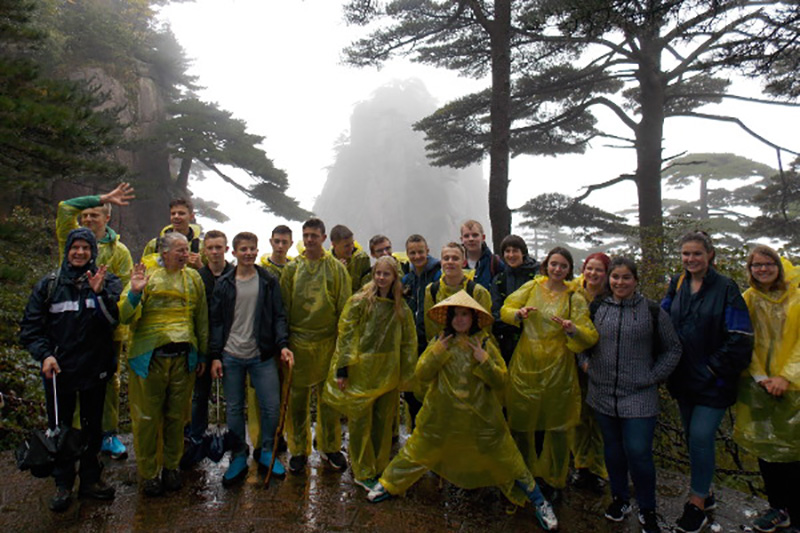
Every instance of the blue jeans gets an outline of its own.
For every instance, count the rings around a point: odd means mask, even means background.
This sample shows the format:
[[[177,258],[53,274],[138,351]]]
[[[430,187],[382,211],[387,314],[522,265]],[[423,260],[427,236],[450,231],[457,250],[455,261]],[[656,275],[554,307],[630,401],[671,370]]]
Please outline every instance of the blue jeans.
[[[196,378],[192,399],[191,420],[189,434],[193,441],[197,443],[201,440],[208,426],[209,410],[208,406],[212,381],[209,363],[208,367],[202,376]]]
[[[595,415],[603,435],[604,455],[613,496],[627,501],[630,497],[628,481],[629,472],[635,487],[637,502],[640,510],[656,510],[656,476],[653,455],[653,440],[657,417],[623,418],[608,416],[595,411]]]
[[[249,373],[251,382],[255,390],[260,410],[260,419],[262,439],[261,448],[265,450],[272,450],[275,431],[279,422],[280,399],[280,386],[277,367],[274,357],[263,361],[258,357],[247,359],[236,358],[226,353],[223,356],[223,383],[227,405],[227,424],[229,429],[236,437],[236,443],[233,452],[234,456],[248,455],[249,451],[245,437],[245,422],[246,374]],[[260,443],[253,443],[257,448]]]
[[[711,485],[715,471],[715,435],[726,409],[697,405],[687,401],[678,399],[678,404],[689,450],[691,477],[691,494],[705,499],[709,494]]]

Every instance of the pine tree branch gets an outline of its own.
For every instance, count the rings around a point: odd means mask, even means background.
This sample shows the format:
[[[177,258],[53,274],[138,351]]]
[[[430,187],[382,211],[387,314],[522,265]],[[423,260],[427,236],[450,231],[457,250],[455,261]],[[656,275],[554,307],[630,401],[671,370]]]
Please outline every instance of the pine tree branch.
[[[574,198],[574,202],[580,202],[587,198],[592,192],[609,187],[622,182],[627,181],[632,181],[635,179],[635,175],[629,174],[623,174],[615,178],[602,183],[598,184],[591,185],[586,187],[586,191],[579,196]]]
[[[735,124],[752,136],[761,142],[775,149],[783,151],[800,157],[800,152],[799,152],[783,147],[772,142],[757,133],[746,125],[737,117],[709,114],[690,111],[672,114],[671,116],[682,116],[706,119],[724,122],[730,122]]]

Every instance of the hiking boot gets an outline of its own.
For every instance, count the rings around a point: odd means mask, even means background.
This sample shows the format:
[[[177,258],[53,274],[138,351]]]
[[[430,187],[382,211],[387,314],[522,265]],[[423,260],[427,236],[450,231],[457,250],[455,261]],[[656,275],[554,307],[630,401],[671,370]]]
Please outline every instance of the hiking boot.
[[[717,505],[714,492],[710,492],[708,496],[704,499],[704,511],[708,512],[709,511],[716,509]]]
[[[205,444],[203,440],[196,441],[192,438],[185,440],[185,450],[183,455],[180,460],[179,469],[186,470],[190,469],[200,462],[207,456],[207,452]]]
[[[347,467],[347,461],[343,453],[338,451],[327,454],[323,452],[320,452],[320,456],[322,460],[328,463],[334,470],[341,471],[345,470]]]
[[[605,511],[604,515],[609,521],[619,522],[623,521],[627,515],[631,514],[631,507],[628,501],[618,497],[614,497],[611,503]]]
[[[81,483],[79,490],[79,496],[100,500],[112,500],[115,496],[115,489],[101,480],[88,484]]]
[[[268,473],[270,463],[272,460],[272,451],[263,451],[259,456],[258,468],[261,473],[265,475]],[[284,478],[286,474],[285,468],[280,459],[276,455],[272,471],[272,477],[280,478]]]
[[[683,515],[676,521],[677,530],[686,533],[696,533],[702,530],[708,522],[705,512],[692,503],[688,502],[684,505]]]
[[[180,490],[182,486],[182,482],[180,474],[177,469],[163,469],[162,474],[162,482],[164,490],[172,492]]]
[[[125,445],[121,442],[116,434],[108,433],[103,438],[101,446],[101,453],[109,454],[111,458],[115,460],[123,460],[127,459],[128,455]]]
[[[225,487],[231,487],[243,481],[246,477],[248,471],[247,456],[243,455],[244,456],[237,456],[232,459],[229,466],[222,479],[222,485]]]
[[[304,472],[307,461],[307,457],[304,455],[297,455],[291,457],[289,463],[289,470],[293,475],[298,475]]]
[[[771,508],[753,521],[753,528],[763,533],[772,533],[778,528],[787,528],[792,524],[789,516],[785,510]]]
[[[554,531],[558,529],[558,521],[556,517],[552,505],[546,500],[535,507],[535,511],[536,517],[541,527],[546,531]]]
[[[354,482],[357,485],[365,489],[368,493],[372,491],[375,487],[378,481],[377,477],[372,478],[364,479],[363,480],[355,479]]]
[[[377,482],[374,486],[369,492],[367,496],[368,500],[373,503],[377,503],[385,500],[391,497],[389,493],[381,483]]]
[[[145,495],[151,497],[158,497],[164,495],[164,490],[161,479],[157,475],[156,477],[143,481],[142,488]]]
[[[58,487],[55,494],[51,499],[49,503],[49,507],[51,511],[60,513],[66,511],[70,507],[72,498],[71,491],[64,488]]]
[[[577,488],[585,490],[588,490],[601,495],[604,493],[606,482],[603,478],[592,472],[587,468],[579,468],[574,476],[571,483]]]
[[[655,510],[639,510],[638,517],[639,521],[642,526],[642,533],[662,533],[658,522],[658,517]]]

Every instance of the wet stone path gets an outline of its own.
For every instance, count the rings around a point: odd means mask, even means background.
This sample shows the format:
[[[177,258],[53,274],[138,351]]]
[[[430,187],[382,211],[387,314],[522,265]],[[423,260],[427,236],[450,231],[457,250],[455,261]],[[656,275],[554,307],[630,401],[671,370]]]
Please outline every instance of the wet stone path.
[[[530,505],[509,515],[506,501],[499,491],[492,489],[468,491],[459,489],[431,474],[426,475],[404,496],[372,505],[366,499],[364,490],[354,484],[349,470],[342,473],[333,471],[314,454],[310,459],[306,475],[272,481],[269,488],[263,487],[263,479],[251,459],[247,481],[239,487],[225,490],[219,481],[227,465],[227,458],[217,464],[205,461],[193,469],[182,473],[184,484],[182,490],[160,498],[148,498],[138,491],[135,463],[132,457],[123,462],[106,460],[105,479],[117,488],[116,500],[109,502],[75,499],[67,513],[53,514],[46,506],[54,491],[52,479],[38,479],[16,470],[12,453],[0,453],[0,531],[7,532],[209,532],[283,531],[300,532],[332,531],[355,532],[432,532],[541,531]],[[561,532],[570,533],[631,533],[640,531],[635,513],[619,525],[603,519],[603,511],[611,498],[569,487],[556,507]],[[753,512],[766,508],[766,502],[731,490],[721,489],[716,492],[719,505],[709,532],[742,532],[741,524],[750,523]],[[660,470],[658,491],[660,510],[665,524],[672,525],[681,512],[688,480],[680,475]],[[129,434],[122,438],[132,451]]]

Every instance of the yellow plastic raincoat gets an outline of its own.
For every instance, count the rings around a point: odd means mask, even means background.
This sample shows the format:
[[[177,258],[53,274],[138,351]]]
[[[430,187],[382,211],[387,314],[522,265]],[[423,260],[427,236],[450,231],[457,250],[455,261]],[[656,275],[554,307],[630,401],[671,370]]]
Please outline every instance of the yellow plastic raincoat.
[[[439,284],[435,300],[435,302],[431,294],[431,284],[425,287],[424,306],[424,321],[426,337],[429,341],[438,335],[443,329],[443,325],[431,319],[428,315],[428,311],[436,304],[457,293],[462,290],[466,290],[467,285],[471,278],[465,275],[460,284],[455,287],[451,287],[447,285],[443,275],[438,281],[432,282]],[[475,300],[483,306],[490,315],[491,313],[491,295],[488,290],[481,285],[475,283],[474,290],[472,296]],[[491,324],[485,328],[487,333],[491,333]]]
[[[504,419],[497,393],[506,387],[507,369],[493,338],[482,329],[469,339],[484,344],[489,357],[484,363],[477,363],[465,336],[452,339],[447,349],[441,350],[438,341],[432,341],[420,357],[416,370],[416,378],[431,385],[417,418],[414,432],[381,476],[380,483],[392,494],[402,494],[427,471],[431,470],[455,485],[468,489],[497,485],[508,498],[516,504],[523,505],[527,499],[523,491],[514,485],[517,480],[532,488],[532,477],[515,445]]]
[[[352,294],[357,293],[366,282],[370,281],[371,262],[370,257],[361,247],[358,242],[354,242],[354,250],[352,255],[345,267],[350,278]],[[333,257],[337,257],[332,252]]]
[[[287,265],[281,277],[281,290],[289,324],[289,346],[294,354],[295,362],[287,418],[287,442],[292,455],[308,455],[310,451],[310,399],[313,387],[324,381],[327,376],[336,343],[338,320],[351,294],[350,278],[344,266],[327,251],[319,260],[312,261],[301,255]],[[326,404],[319,402],[317,444],[320,450],[326,453],[339,451],[341,436],[338,413]]]
[[[765,293],[751,287],[743,295],[749,311],[754,330],[754,349],[750,367],[742,376],[736,407],[736,419],[734,437],[737,443],[754,455],[770,462],[791,462],[800,461],[800,290],[792,283],[786,291]],[[776,398],[767,392],[755,379],[781,376],[789,381],[789,387],[782,397]]]
[[[286,265],[280,265],[273,263],[270,259],[270,254],[263,254],[260,259],[260,265],[264,268],[269,272],[274,275],[280,280],[283,270]],[[293,259],[287,256],[287,264]]]
[[[800,267],[792,265],[792,264],[789,260],[785,258],[781,258],[781,263],[783,267],[784,271],[784,278],[787,284],[797,286],[800,284]]]
[[[200,253],[203,264],[207,264],[207,259],[203,251],[202,228],[196,224],[190,224],[189,247],[190,252]],[[157,248],[158,242],[158,238],[153,238],[148,242],[143,251],[141,258],[141,262],[149,269],[157,267],[159,255]],[[159,233],[159,237],[163,237],[167,233],[174,231],[171,224],[164,227]]]
[[[337,345],[323,395],[323,401],[348,417],[350,459],[355,478],[361,480],[373,478],[385,468],[389,460],[392,435],[392,426],[398,406],[399,391],[408,389],[412,381],[418,356],[416,333],[413,314],[405,302],[401,303],[402,316],[397,317],[394,300],[378,297],[371,307],[368,300],[357,295],[350,298],[340,318]],[[341,391],[337,385],[337,370],[341,368],[347,368],[347,387]]]

